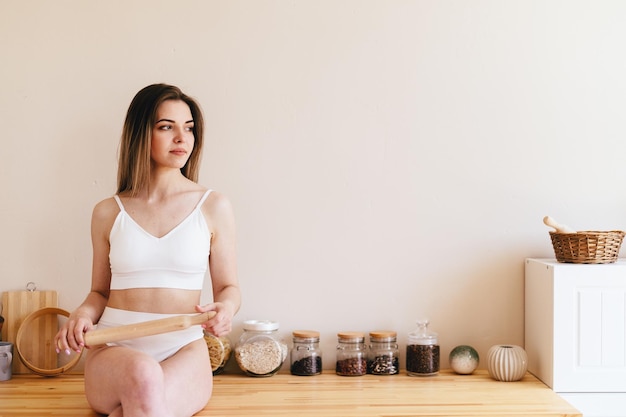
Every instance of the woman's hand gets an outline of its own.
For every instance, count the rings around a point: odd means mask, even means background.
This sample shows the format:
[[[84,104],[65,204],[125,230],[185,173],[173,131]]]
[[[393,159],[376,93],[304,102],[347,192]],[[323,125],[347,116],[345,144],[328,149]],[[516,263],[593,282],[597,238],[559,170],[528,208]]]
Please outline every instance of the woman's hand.
[[[202,327],[210,333],[218,337],[228,334],[232,329],[232,320],[234,313],[223,303],[217,302],[215,303],[211,303],[204,306],[197,305],[195,308],[197,312],[202,313],[210,311],[215,311],[217,315],[202,324]]]
[[[69,355],[72,350],[78,353],[80,353],[85,346],[84,337],[83,338],[84,333],[94,328],[94,325],[91,319],[86,315],[82,315],[78,312],[74,312],[70,316],[68,320],[64,323],[54,338],[55,348],[57,353],[64,352]]]

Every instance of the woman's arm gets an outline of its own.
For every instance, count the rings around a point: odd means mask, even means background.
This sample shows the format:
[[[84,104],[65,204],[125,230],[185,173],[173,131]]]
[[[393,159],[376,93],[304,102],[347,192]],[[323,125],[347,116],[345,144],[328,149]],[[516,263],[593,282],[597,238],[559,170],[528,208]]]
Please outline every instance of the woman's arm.
[[[64,351],[69,352],[70,349],[79,352],[85,346],[83,336],[84,332],[92,329],[99,319],[107,303],[110,289],[111,272],[109,261],[109,234],[116,215],[119,210],[113,199],[107,199],[96,205],[92,213],[91,228],[91,235],[93,251],[91,290],[81,305],[71,313],[69,318],[59,331],[55,337],[55,345],[58,351]]]
[[[213,192],[203,206],[203,212],[207,220],[212,234],[211,249],[209,260],[209,268],[212,281],[213,298],[214,302],[205,306],[197,306],[197,311],[202,312],[212,310],[216,311],[217,315],[202,326],[217,336],[221,336],[230,332],[232,328],[232,319],[239,309],[241,298],[237,274],[236,253],[236,234],[234,216],[232,207],[228,199],[219,193]]]

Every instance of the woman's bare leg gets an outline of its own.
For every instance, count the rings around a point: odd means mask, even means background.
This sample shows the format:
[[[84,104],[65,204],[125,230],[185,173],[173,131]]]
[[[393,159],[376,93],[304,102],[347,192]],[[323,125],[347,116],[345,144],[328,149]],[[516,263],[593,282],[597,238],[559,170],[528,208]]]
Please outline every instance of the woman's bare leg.
[[[89,351],[85,367],[85,389],[88,401],[96,411],[116,417],[125,415],[159,417],[189,417],[203,408],[209,400],[212,389],[212,374],[206,343],[201,339],[186,346],[170,358],[160,363],[144,353],[121,347],[108,347]]]
[[[110,414],[122,404],[127,415],[136,416],[172,417],[165,400],[165,385],[161,365],[151,357],[143,353],[122,347],[107,347],[88,352],[85,368],[85,389],[87,400],[95,411],[105,414]],[[113,415],[123,415],[117,411]]]
[[[201,339],[186,346],[170,358],[161,363],[165,378],[165,385],[168,408],[172,411],[172,415],[176,417],[189,417],[201,410],[205,407],[211,397],[213,382],[211,366],[206,342]]]

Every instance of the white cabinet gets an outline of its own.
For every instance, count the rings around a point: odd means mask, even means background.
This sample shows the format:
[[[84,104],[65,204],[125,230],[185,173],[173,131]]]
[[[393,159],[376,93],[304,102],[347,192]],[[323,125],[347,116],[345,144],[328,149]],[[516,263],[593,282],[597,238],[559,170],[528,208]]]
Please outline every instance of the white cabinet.
[[[528,370],[583,413],[585,417],[626,417],[626,260],[622,259],[612,264],[571,264],[559,263],[553,259],[527,259],[525,266],[525,347],[529,360]]]

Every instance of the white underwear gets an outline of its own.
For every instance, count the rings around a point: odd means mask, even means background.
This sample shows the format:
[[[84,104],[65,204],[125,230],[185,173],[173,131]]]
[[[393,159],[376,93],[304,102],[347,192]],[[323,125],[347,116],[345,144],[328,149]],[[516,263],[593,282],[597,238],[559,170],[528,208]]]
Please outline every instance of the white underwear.
[[[183,347],[194,341],[203,338],[203,328],[199,325],[195,325],[186,329],[149,336],[142,337],[111,343],[107,343],[108,346],[119,346],[131,348],[145,353],[151,356],[159,362],[160,362],[170,357]],[[110,328],[128,324],[132,324],[175,316],[177,314],[163,314],[140,312],[124,310],[106,307],[97,325],[98,329]]]

